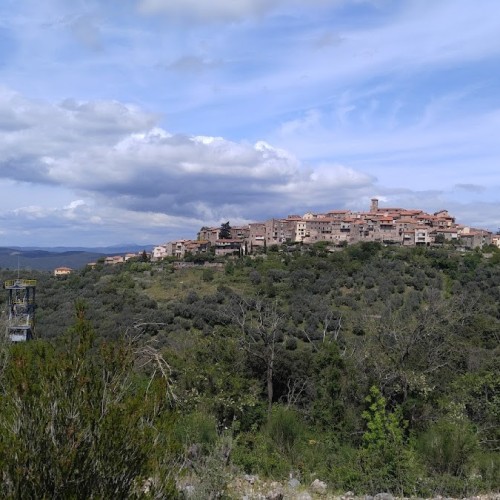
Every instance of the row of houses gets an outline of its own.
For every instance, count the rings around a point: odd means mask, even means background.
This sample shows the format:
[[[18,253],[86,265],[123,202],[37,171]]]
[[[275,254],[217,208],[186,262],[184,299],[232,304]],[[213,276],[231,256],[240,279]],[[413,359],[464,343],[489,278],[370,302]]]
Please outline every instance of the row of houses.
[[[254,222],[244,226],[231,227],[230,239],[220,239],[220,227],[201,227],[196,240],[180,240],[167,243],[156,247],[153,252],[153,259],[159,259],[169,256],[182,258],[188,253],[199,254],[208,252],[210,248],[214,248],[216,256],[234,253],[252,253],[266,247],[288,243],[313,244],[324,240],[334,246],[342,246],[365,241],[382,243],[388,245],[413,246],[426,246],[448,242],[454,242],[461,247],[471,249],[490,244],[500,245],[500,236],[483,229],[474,228],[456,223],[455,219],[446,209],[430,214],[418,209],[390,208],[380,207],[378,199],[374,198],[371,202],[370,210],[365,212],[356,212],[348,210],[334,210],[324,213],[315,213],[309,212],[303,215],[290,215],[285,218],[275,218],[262,222]]]
[[[133,259],[141,258],[143,255],[142,251],[141,253],[127,253],[123,255],[108,256],[103,259],[102,263],[105,265],[114,265],[123,263]],[[66,276],[74,272],[73,268],[62,266],[54,269],[53,274],[55,276]],[[92,268],[97,266],[98,262],[91,262],[86,265]],[[147,254],[147,258],[151,258],[151,254]]]
[[[154,247],[152,255],[152,260],[160,260],[167,257],[174,257],[182,260],[188,254],[198,255],[207,254],[213,247],[215,255],[219,256],[232,255],[237,254],[242,255],[248,253],[247,242],[245,238],[218,239],[218,230],[214,230],[217,236],[208,240],[204,239],[190,240],[184,239],[170,242]]]
[[[124,263],[129,261],[129,260],[141,258],[144,254],[144,252],[137,253],[127,253],[124,255],[107,256],[103,259],[102,263],[105,265],[114,265]],[[95,267],[97,264],[97,262],[92,262],[86,265],[90,267]],[[146,257],[147,259],[151,258],[151,254],[146,253]]]

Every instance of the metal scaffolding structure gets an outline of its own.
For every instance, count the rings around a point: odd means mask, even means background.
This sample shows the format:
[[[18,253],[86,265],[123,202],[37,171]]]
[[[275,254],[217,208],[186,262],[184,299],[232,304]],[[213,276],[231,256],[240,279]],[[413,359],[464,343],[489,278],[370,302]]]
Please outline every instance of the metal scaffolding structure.
[[[8,291],[8,315],[6,329],[6,336],[13,342],[21,342],[33,339],[34,335],[35,300],[36,280],[22,279],[18,278],[11,280],[6,280],[3,285],[4,289]]]

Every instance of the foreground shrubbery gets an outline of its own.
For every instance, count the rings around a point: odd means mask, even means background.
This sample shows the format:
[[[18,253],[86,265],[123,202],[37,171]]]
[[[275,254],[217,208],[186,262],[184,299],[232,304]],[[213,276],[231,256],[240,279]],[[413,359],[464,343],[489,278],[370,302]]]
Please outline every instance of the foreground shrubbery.
[[[133,351],[133,347],[125,342],[106,343],[95,347],[93,329],[84,318],[84,310],[80,304],[75,325],[61,341],[51,345],[44,340],[9,347],[1,373],[0,417],[1,421],[0,446],[0,458],[1,470],[0,493],[3,498],[114,498],[125,497],[141,490],[141,481],[153,475],[157,491],[168,493],[175,491],[168,461],[162,464],[168,450],[158,450],[158,431],[154,428],[160,414],[169,411],[168,381],[156,376],[148,381],[134,371],[134,362],[145,357]]]

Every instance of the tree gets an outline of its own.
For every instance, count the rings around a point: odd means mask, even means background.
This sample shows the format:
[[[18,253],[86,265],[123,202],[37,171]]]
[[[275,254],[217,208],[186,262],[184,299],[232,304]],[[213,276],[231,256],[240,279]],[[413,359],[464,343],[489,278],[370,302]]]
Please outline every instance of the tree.
[[[395,492],[401,495],[409,491],[413,491],[419,472],[415,451],[406,443],[405,432],[408,423],[402,419],[401,411],[398,407],[391,413],[386,408],[386,401],[379,389],[372,385],[369,395],[364,399],[368,406],[362,415],[366,423],[366,430],[363,436],[363,447],[358,454],[368,490],[377,491],[384,489]]]
[[[345,409],[342,394],[342,386],[345,375],[345,365],[336,342],[321,343],[313,359],[312,367],[313,369],[313,383],[315,391],[315,398],[312,405],[312,409],[315,420],[326,428],[336,427],[337,428],[342,424]]]
[[[387,310],[382,316],[366,318],[364,326],[369,335],[364,345],[364,359],[370,358],[369,367],[386,395],[390,400],[404,403],[410,396],[418,394],[425,399],[425,395],[430,392],[436,383],[442,383],[444,375],[450,372],[460,356],[459,333],[473,314],[478,300],[472,295],[456,295],[450,298],[445,298],[441,291],[429,288],[422,297],[422,303],[417,303],[410,308],[403,308],[397,311]]]
[[[283,322],[283,318],[278,309],[276,301],[256,300],[247,299],[239,296],[233,299],[229,312],[233,322],[239,326],[241,333],[240,343],[242,348],[251,356],[258,358],[264,363],[268,408],[269,415],[272,408],[274,391],[273,378],[278,345],[282,340],[281,329]]]
[[[231,239],[231,229],[230,222],[228,221],[226,222],[221,224],[221,226],[219,232],[219,239]]]
[[[444,234],[437,234],[435,238],[435,243],[437,244],[441,244],[441,245],[445,243],[445,238]]]

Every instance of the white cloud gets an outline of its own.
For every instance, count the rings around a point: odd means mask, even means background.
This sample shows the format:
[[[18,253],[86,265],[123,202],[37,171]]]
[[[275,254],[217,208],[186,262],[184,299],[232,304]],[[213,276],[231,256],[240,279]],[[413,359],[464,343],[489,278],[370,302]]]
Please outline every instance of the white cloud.
[[[214,60],[194,55],[186,55],[180,57],[174,61],[165,66],[167,70],[181,73],[192,74],[197,74],[220,67],[224,63],[219,60]]]
[[[366,99],[354,100],[353,105],[362,109],[349,123],[341,123],[331,115],[316,113],[319,119],[312,122],[306,118],[282,123],[271,137],[275,144],[292,152],[306,162],[316,163],[325,158],[333,158],[356,169],[376,173],[380,182],[388,187],[410,186],[414,189],[425,190],[432,185],[435,189],[452,191],[455,185],[464,186],[479,184],[499,187],[498,168],[500,149],[496,134],[500,117],[500,109],[472,110],[456,115],[456,110],[462,103],[445,98],[436,100],[422,110],[420,116],[413,114],[411,122],[404,120],[394,127],[391,108],[381,113],[368,124],[364,122]],[[456,104],[450,111],[445,110],[442,101]]]
[[[139,7],[140,11],[146,14],[162,13],[170,16],[179,17],[186,17],[191,19],[209,21],[232,21],[244,19],[250,17],[259,16],[283,6],[287,7],[319,5],[328,5],[344,3],[337,0],[222,0],[139,0]]]
[[[73,210],[77,208],[85,205],[85,202],[82,200],[74,200],[76,201],[73,201],[67,206],[63,208],[70,210]]]
[[[318,110],[312,109],[314,110],[308,110],[303,117],[299,117],[283,123],[280,127],[279,131],[281,135],[286,136],[291,135],[298,132],[299,134],[305,131],[309,131],[315,128],[320,124],[321,114]]]
[[[46,211],[43,208],[33,205],[17,208],[12,211],[13,216],[20,216],[30,220],[35,219],[39,219],[44,217]]]

